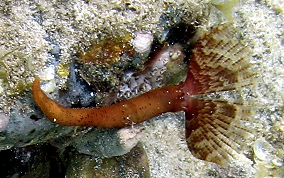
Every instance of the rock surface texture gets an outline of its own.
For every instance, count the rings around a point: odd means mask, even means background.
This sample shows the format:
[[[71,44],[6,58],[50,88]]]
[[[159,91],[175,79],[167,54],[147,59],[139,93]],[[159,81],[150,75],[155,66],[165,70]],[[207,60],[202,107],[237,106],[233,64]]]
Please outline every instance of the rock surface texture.
[[[284,177],[284,171],[284,69],[284,1],[225,0],[159,1],[146,0],[136,1],[101,1],[97,0],[89,1],[78,0],[64,1],[11,1],[5,0],[0,2],[0,145],[1,155],[6,155],[7,159],[0,162],[7,167],[7,172],[0,172],[0,177],[48,177],[54,175],[47,171],[39,175],[35,174],[36,170],[42,170],[44,161],[51,172],[56,166],[58,174],[63,177],[66,172],[90,175],[86,171],[89,167],[82,168],[83,172],[72,166],[93,160],[100,161],[104,157],[120,156],[128,152],[140,141],[146,155],[140,153],[144,165],[149,165],[150,176],[154,178],[169,177],[268,177]],[[252,53],[253,70],[257,71],[256,85],[241,90],[214,94],[212,97],[230,100],[239,98],[247,101],[253,108],[255,122],[248,126],[254,130],[254,135],[241,150],[243,155],[238,157],[226,168],[222,168],[216,164],[199,160],[192,156],[186,145],[184,123],[184,113],[167,113],[139,125],[121,130],[80,127],[59,126],[48,121],[38,106],[34,103],[31,93],[31,86],[36,74],[42,79],[41,86],[48,96],[66,107],[86,107],[103,106],[132,97],[155,88],[184,79],[183,63],[178,62],[152,70],[155,81],[143,74],[146,84],[138,88],[134,85],[140,81],[135,76],[135,72],[142,71],[147,64],[148,57],[162,48],[167,43],[172,52],[163,54],[174,60],[184,60],[191,50],[181,52],[181,47],[190,46],[204,31],[230,20],[249,42]],[[188,41],[184,42],[180,37],[183,32],[174,29],[187,29]],[[9,170],[17,161],[21,162],[20,167]],[[9,162],[8,153],[18,160]],[[92,64],[85,62],[91,57],[96,57]],[[106,164],[111,164],[113,160],[108,160]],[[126,176],[139,174],[122,174]],[[178,63],[180,68],[173,67]],[[171,76],[168,71],[174,71]],[[144,161],[147,156],[148,164]],[[54,159],[55,154],[59,159]],[[72,164],[67,164],[70,159]],[[194,32],[188,32],[190,28]],[[179,77],[173,77],[178,73]]]

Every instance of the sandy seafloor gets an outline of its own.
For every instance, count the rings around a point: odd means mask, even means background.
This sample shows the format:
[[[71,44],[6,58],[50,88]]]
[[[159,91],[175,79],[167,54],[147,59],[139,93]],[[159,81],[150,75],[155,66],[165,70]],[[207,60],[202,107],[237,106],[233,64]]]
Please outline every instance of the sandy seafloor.
[[[184,137],[184,113],[167,113],[143,124],[144,128],[143,135],[140,139],[148,156],[151,175],[152,178],[171,177],[269,177],[284,177],[284,125],[283,112],[284,60],[284,0],[272,1],[257,1],[249,0],[242,1],[232,9],[234,25],[240,26],[245,37],[249,39],[253,53],[252,62],[258,73],[256,85],[241,92],[243,97],[248,97],[255,109],[255,123],[251,126],[256,130],[255,137],[249,141],[243,152],[251,158],[240,156],[224,169],[215,164],[196,159],[187,148]],[[156,28],[160,16],[163,12],[163,2],[154,2],[150,0],[138,1],[129,1],[130,5],[136,8],[136,14],[131,11],[125,11],[123,15],[114,9],[121,6],[121,1],[97,2],[88,3],[78,0],[72,0],[67,2],[63,1],[58,2],[46,1],[0,1],[0,20],[0,50],[2,58],[1,69],[5,74],[1,73],[0,87],[1,97],[1,131],[5,132],[7,116],[3,117],[3,113],[9,114],[13,105],[17,103],[11,93],[18,93],[13,88],[21,80],[31,82],[35,73],[40,73],[49,63],[51,53],[56,53],[59,47],[61,52],[60,60],[68,62],[75,44],[83,40],[83,46],[88,46],[91,40],[108,33],[114,32],[118,35],[132,30],[132,32],[141,30],[154,32],[160,30]],[[188,1],[191,6],[184,9],[195,12],[198,19],[202,17],[198,12],[206,12],[202,26],[209,27],[226,21],[222,13],[208,1]],[[2,139],[1,148],[10,148],[17,144]],[[168,1],[174,7],[183,2],[181,1],[173,2]],[[19,51],[11,56],[5,56],[6,52]],[[10,81],[8,87],[3,78],[7,76]],[[14,129],[10,124],[6,129]],[[46,139],[37,140],[32,144]],[[26,130],[31,129],[25,125]],[[54,71],[51,75],[57,75]]]

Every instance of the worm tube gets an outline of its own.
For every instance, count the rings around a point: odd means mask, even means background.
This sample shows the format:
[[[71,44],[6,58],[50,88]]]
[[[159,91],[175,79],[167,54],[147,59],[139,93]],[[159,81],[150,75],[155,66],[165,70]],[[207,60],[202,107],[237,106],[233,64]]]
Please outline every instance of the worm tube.
[[[135,98],[115,104],[110,106],[99,108],[82,108],[78,109],[74,108],[65,108],[49,98],[47,96],[40,88],[40,81],[38,77],[36,77],[33,84],[33,96],[35,101],[42,110],[48,119],[53,122],[57,124],[73,126],[93,126],[106,128],[121,127],[127,126],[145,121],[150,119],[156,116],[166,112],[173,112],[182,110],[183,95],[184,95],[181,89],[180,90],[181,86],[170,86],[164,87],[150,91]]]

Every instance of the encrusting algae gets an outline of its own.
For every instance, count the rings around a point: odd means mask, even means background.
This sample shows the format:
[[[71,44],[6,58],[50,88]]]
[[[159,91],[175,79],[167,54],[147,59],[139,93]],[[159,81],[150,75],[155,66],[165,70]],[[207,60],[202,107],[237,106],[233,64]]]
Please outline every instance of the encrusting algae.
[[[79,58],[83,61],[80,61],[86,63],[90,62],[97,63],[99,62],[110,63],[116,62],[123,53],[127,54],[129,56],[133,56],[134,54],[134,50],[130,43],[132,36],[128,34],[124,36],[119,38],[115,38],[115,39],[110,37],[92,45],[87,51],[88,52],[80,52],[79,54]]]
[[[231,23],[227,23],[212,29],[210,33],[204,34],[196,43],[191,56],[186,80],[177,85],[162,87],[148,92],[139,96],[110,106],[99,108],[90,108],[72,109],[61,106],[46,96],[46,95],[40,88],[40,81],[38,77],[35,78],[32,93],[35,101],[50,121],[57,124],[73,126],[90,126],[110,128],[115,127],[124,127],[139,123],[150,119],[165,112],[171,112],[184,111],[186,114],[186,121],[185,125],[186,133],[186,139],[189,149],[194,156],[200,159],[216,163],[223,166],[227,165],[230,160],[235,154],[243,143],[243,140],[253,132],[243,124],[246,122],[251,122],[252,108],[239,100],[238,102],[206,98],[205,94],[238,89],[253,84],[255,74],[252,69],[249,61],[250,51],[240,38],[240,34],[236,28]]]

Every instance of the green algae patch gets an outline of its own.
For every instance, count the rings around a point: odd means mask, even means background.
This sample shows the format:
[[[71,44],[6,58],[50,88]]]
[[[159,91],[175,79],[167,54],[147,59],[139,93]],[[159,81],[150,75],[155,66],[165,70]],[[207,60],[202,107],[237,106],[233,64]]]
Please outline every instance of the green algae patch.
[[[69,66],[69,65],[64,63],[60,63],[58,67],[58,68],[57,72],[60,77],[63,78],[67,78],[68,77],[70,72],[68,71],[70,71]]]
[[[32,82],[27,78],[29,77],[24,75],[33,73],[32,72],[32,68],[31,68],[29,59],[26,59],[27,56],[18,49],[13,49],[15,50],[6,51],[2,50],[0,55],[0,79],[2,80],[1,84],[1,88],[3,88],[3,92],[4,92],[9,96],[16,96],[23,93],[25,91],[29,91],[32,84]]]
[[[211,1],[212,5],[213,5],[222,12],[227,20],[231,22],[233,21],[233,18],[231,10],[239,3],[239,0],[213,0]]]

